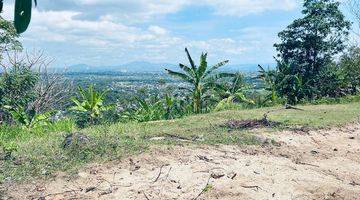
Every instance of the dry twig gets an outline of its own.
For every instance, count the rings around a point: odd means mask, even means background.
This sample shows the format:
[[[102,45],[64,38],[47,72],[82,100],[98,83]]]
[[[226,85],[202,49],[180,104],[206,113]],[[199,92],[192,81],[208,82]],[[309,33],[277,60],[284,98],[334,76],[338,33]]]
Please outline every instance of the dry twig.
[[[198,199],[206,190],[209,185],[209,184],[211,177],[210,175],[205,186],[198,195],[194,198],[192,199],[194,200]]]

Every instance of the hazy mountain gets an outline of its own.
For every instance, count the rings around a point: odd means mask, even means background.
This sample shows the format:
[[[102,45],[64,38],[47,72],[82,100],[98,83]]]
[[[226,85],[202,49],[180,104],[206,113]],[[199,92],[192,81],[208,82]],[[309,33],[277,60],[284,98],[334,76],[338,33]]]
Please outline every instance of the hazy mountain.
[[[163,72],[165,68],[175,70],[179,70],[178,65],[167,63],[153,63],[141,61],[132,62],[116,66],[92,66],[85,64],[81,64],[73,65],[66,68],[56,69],[68,72],[81,72],[86,73],[107,72],[112,72],[110,71],[119,72]],[[228,65],[221,69],[225,71],[235,71],[250,72],[254,72],[258,71],[257,64],[240,64],[238,65]],[[261,64],[266,68],[268,67],[273,68],[274,64]]]

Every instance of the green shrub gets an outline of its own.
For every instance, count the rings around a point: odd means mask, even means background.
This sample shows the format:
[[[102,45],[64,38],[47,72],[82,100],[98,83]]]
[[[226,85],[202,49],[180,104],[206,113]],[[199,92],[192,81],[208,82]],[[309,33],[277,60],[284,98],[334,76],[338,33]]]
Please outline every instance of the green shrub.
[[[98,92],[95,90],[93,85],[92,85],[86,90],[82,89],[84,88],[79,87],[78,90],[78,96],[72,98],[72,101],[75,105],[70,108],[70,111],[74,111],[75,113],[75,120],[78,126],[80,127],[84,127],[88,125],[93,125],[99,123],[100,118],[101,118],[103,113],[113,108],[113,106],[107,106],[103,104],[107,91]]]

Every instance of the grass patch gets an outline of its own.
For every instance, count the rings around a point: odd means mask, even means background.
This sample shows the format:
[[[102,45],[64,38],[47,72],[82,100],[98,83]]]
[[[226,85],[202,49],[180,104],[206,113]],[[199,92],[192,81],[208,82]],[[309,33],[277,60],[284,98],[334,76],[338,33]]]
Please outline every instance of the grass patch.
[[[257,142],[251,129],[230,131],[221,125],[232,119],[239,120],[261,119],[264,113],[273,110],[268,116],[269,120],[277,122],[287,127],[304,126],[311,128],[321,128],[339,125],[357,120],[360,115],[360,103],[350,103],[348,104],[299,106],[303,111],[278,109],[281,107],[266,108],[249,110],[232,110],[192,116],[176,120],[150,122],[146,123],[123,123],[108,125],[101,125],[81,130],[79,131],[90,138],[89,142],[83,145],[72,146],[66,150],[62,148],[63,141],[67,132],[78,131],[74,127],[74,123],[70,121],[63,121],[55,124],[50,127],[28,130],[16,127],[0,127],[0,142],[3,148],[0,149],[0,155],[3,159],[5,146],[14,148],[10,159],[0,161],[0,183],[5,180],[26,181],[36,178],[51,178],[58,171],[75,171],[86,163],[95,162],[102,162],[119,159],[126,156],[143,152],[147,150],[150,145],[203,144],[232,144],[237,145],[256,144]],[[193,141],[190,143],[179,140],[169,139],[169,135],[185,138]],[[165,140],[150,140],[157,137],[163,137]]]

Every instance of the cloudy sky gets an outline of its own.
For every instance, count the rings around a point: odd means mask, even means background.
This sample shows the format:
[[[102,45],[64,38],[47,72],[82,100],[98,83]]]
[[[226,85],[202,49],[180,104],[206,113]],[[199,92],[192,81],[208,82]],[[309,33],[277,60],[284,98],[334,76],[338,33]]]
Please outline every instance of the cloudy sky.
[[[194,56],[206,50],[212,62],[228,58],[232,64],[267,63],[272,63],[275,52],[273,46],[277,39],[277,34],[293,20],[300,16],[301,0],[162,0],[38,0],[38,7],[34,9],[32,21],[28,30],[22,37],[23,45],[29,49],[41,49],[56,60],[55,66],[65,66],[82,63],[92,65],[116,65],[134,61],[140,61],[176,63],[184,61],[184,48],[188,47]],[[11,19],[13,10],[13,0],[8,0],[3,14],[5,18]]]

